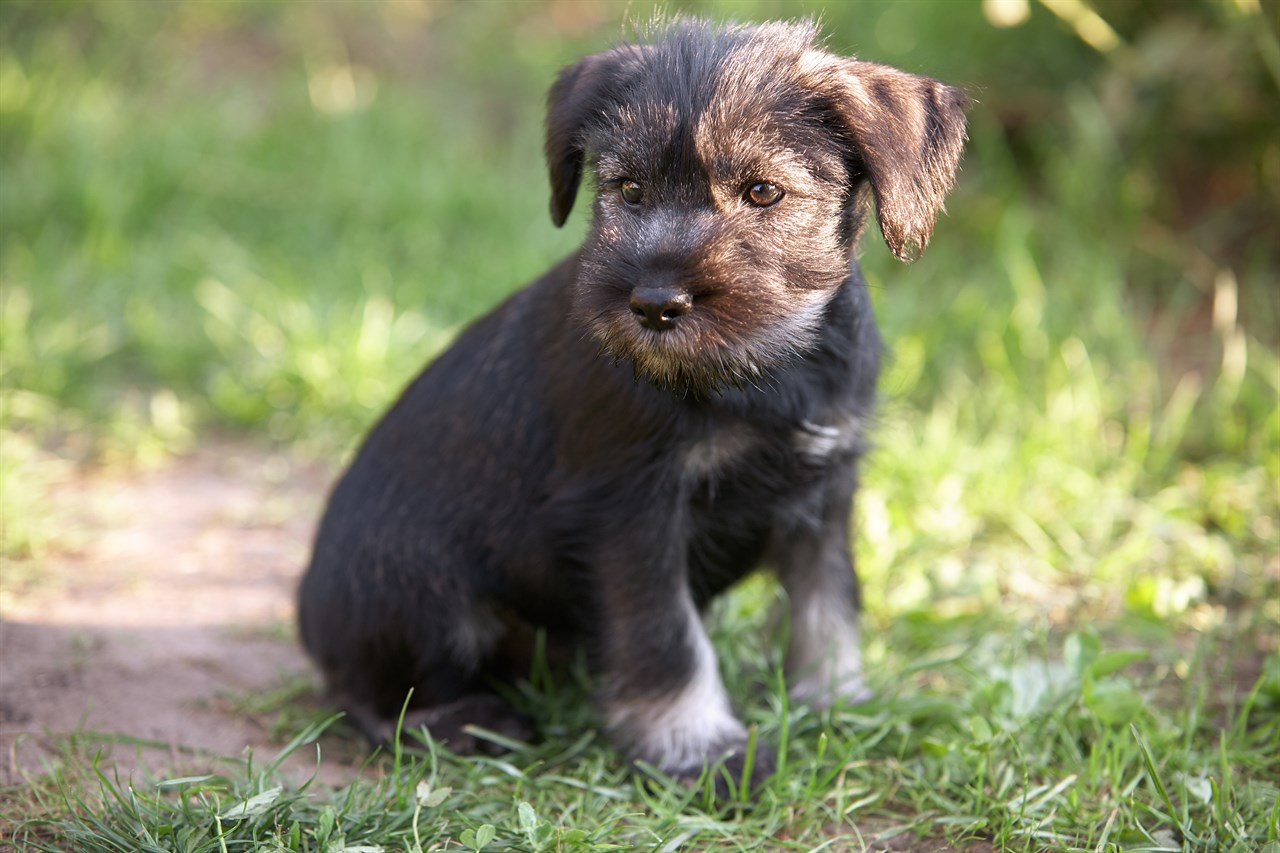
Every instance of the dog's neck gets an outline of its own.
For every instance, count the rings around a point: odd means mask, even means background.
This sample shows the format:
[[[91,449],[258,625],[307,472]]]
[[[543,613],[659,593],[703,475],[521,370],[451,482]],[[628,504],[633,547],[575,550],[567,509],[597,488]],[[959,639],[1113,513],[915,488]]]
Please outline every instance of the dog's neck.
[[[758,382],[710,395],[693,403],[731,414],[745,415],[755,420],[769,420],[800,427],[806,424],[825,426],[830,420],[865,413],[872,405],[879,368],[881,346],[865,281],[856,262],[851,265],[850,274],[828,302],[817,340],[805,353],[767,374]]]

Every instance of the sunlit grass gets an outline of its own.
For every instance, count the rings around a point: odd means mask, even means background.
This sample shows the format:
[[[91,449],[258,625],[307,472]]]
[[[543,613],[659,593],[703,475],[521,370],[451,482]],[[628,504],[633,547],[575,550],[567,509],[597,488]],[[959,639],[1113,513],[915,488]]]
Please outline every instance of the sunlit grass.
[[[747,703],[747,719],[769,743],[786,742],[785,767],[750,804],[715,804],[702,783],[679,787],[647,773],[629,773],[593,731],[594,719],[579,688],[524,695],[524,703],[547,727],[548,739],[498,758],[458,759],[434,747],[374,759],[372,772],[346,789],[288,786],[275,772],[276,761],[227,760],[213,776],[116,779],[105,763],[86,779],[84,753],[67,755],[65,781],[39,781],[30,792],[31,839],[88,851],[127,849],[185,850],[272,849],[430,849],[432,845],[515,850],[700,849],[883,849],[895,836],[923,849],[942,840],[989,839],[1000,849],[1257,850],[1276,840],[1275,807],[1280,794],[1271,770],[1280,759],[1280,667],[1223,695],[1210,694],[1216,633],[1209,632],[1188,652],[1105,645],[1091,630],[1056,637],[1033,630],[989,633],[987,620],[905,618],[886,627],[873,656],[876,699],[856,708],[816,713],[757,698]],[[735,696],[758,696],[754,680],[777,678],[765,661],[776,656],[758,635],[759,619],[732,615],[753,593],[751,586],[718,608],[713,634],[722,649],[737,649],[725,670]],[[1153,702],[1151,669],[1180,667],[1187,680],[1173,700]],[[324,723],[319,719],[290,746],[307,752]]]

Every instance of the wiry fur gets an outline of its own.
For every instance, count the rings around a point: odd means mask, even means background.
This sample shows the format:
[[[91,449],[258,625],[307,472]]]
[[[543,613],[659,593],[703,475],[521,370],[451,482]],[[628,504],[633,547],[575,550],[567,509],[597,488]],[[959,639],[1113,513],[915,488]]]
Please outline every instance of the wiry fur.
[[[774,566],[793,603],[789,668],[797,698],[820,703],[862,697],[849,521],[863,428],[873,401],[881,344],[852,251],[874,198],[881,230],[893,251],[903,257],[927,243],[964,140],[964,95],[935,81],[829,54],[817,47],[812,23],[720,28],[685,19],[659,28],[647,41],[589,56],[563,72],[550,92],[546,147],[555,223],[564,223],[586,173],[596,178],[592,227],[581,250],[480,320],[412,384],[370,436],[332,495],[300,593],[301,636],[334,690],[372,739],[384,739],[410,688],[416,717],[456,749],[473,747],[462,726],[472,720],[522,736],[528,724],[513,715],[501,720],[487,684],[522,676],[532,630],[544,627],[553,646],[586,648],[601,679],[602,712],[613,737],[629,754],[682,776],[722,759],[739,767],[746,731],[733,716],[697,609],[764,561]],[[688,311],[658,330],[628,303],[641,293],[677,294]],[[749,203],[749,189],[760,181],[785,192],[771,207]],[[624,181],[644,189],[639,204],[622,200]],[[768,773],[768,756],[760,755],[755,778]]]

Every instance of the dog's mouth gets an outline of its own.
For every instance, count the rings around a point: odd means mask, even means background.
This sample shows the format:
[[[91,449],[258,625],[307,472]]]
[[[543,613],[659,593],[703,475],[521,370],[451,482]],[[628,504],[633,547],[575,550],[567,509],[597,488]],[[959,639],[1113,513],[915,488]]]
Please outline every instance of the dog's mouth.
[[[593,337],[601,346],[603,356],[631,364],[637,378],[680,395],[707,396],[731,389],[768,384],[769,376],[811,348],[816,338],[816,323],[775,322],[759,326],[737,323],[692,298],[672,312],[670,308],[639,308],[630,300],[624,310],[605,311],[587,324]]]
[[[753,386],[767,388],[780,370],[812,350],[817,343],[830,300],[842,278],[832,280],[832,287],[790,287],[785,278],[758,265],[731,264],[687,266],[673,270],[638,261],[621,262],[606,253],[587,252],[573,289],[572,311],[576,325],[601,347],[603,357],[631,365],[638,380],[681,395],[702,397]]]

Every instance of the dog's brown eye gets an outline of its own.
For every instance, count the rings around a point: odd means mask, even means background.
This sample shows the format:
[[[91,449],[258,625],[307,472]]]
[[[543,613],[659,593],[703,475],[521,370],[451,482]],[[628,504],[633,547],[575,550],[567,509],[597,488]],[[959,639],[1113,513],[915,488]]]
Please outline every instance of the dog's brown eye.
[[[632,180],[623,180],[620,184],[620,193],[625,203],[632,206],[639,205],[643,197],[643,191],[639,183]]]
[[[768,182],[758,182],[749,187],[746,194],[746,198],[749,203],[758,207],[767,207],[777,203],[785,195],[780,187]]]

